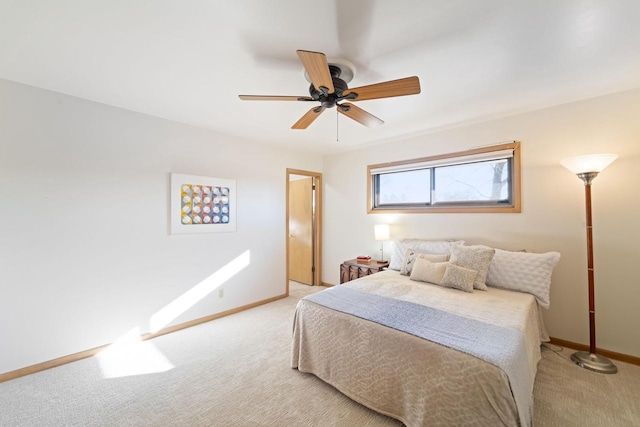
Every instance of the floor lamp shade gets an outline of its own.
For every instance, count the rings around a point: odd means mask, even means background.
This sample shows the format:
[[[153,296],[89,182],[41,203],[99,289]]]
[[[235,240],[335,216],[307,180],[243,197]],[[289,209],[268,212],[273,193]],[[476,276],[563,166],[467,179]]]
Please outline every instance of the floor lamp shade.
[[[388,240],[390,237],[390,228],[388,224],[378,224],[374,226],[374,232],[375,240],[381,241],[381,256],[380,261],[384,263],[384,255],[383,248],[384,240]]]
[[[561,161],[562,165],[577,175],[584,182],[585,190],[586,212],[587,256],[587,265],[589,304],[589,325],[590,339],[589,352],[581,351],[574,353],[571,357],[572,361],[582,367],[596,372],[613,374],[617,372],[617,367],[607,358],[597,354],[595,320],[595,294],[593,252],[593,246],[591,196],[591,183],[595,177],[619,156],[612,154],[597,154],[569,158]]]
[[[619,157],[615,154],[595,154],[593,155],[586,155],[569,158],[561,161],[561,164],[575,174],[594,172],[599,173]]]

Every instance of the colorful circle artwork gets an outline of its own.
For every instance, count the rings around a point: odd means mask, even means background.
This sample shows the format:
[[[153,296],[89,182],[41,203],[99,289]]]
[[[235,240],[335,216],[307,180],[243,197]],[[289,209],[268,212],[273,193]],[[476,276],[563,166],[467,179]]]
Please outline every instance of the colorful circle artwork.
[[[228,187],[183,184],[181,187],[181,222],[185,225],[196,225],[227,224],[230,220],[230,192]]]

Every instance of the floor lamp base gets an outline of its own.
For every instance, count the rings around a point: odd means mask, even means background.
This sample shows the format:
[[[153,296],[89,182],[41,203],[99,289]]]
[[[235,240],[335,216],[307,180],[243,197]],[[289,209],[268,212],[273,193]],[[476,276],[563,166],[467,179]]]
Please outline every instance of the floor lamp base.
[[[613,374],[617,373],[618,369],[609,359],[600,355],[584,351],[579,351],[571,355],[571,360],[583,368],[600,373]]]

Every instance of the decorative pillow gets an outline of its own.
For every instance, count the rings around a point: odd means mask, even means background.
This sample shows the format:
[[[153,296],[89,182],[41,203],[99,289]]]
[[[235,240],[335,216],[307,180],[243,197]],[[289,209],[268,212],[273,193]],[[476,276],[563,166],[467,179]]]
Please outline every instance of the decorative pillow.
[[[522,252],[515,252],[495,249],[495,254],[489,266],[486,283],[490,286],[515,291],[529,293],[535,296],[540,305],[545,308],[549,308],[550,304],[549,295],[552,271],[560,260],[561,254],[557,252],[540,253]]]
[[[456,265],[450,262],[447,262],[445,272],[440,283],[443,286],[453,288],[467,292],[473,292],[474,286],[474,281],[478,273],[474,270]]]
[[[411,272],[410,279],[412,280],[426,282],[440,285],[446,269],[448,262],[433,262],[425,258],[417,257],[414,266]]]
[[[402,265],[400,270],[400,274],[408,276],[410,275],[414,264],[416,259],[420,257],[428,260],[434,262],[444,262],[448,260],[449,256],[448,254],[428,254],[422,253],[412,249],[406,249],[405,254]]]
[[[401,270],[406,250],[407,249],[412,249],[420,253],[439,254],[450,254],[453,247],[464,245],[465,241],[435,240],[407,239],[403,239],[401,240],[392,242],[391,248],[389,253],[391,253],[389,269],[396,270]]]
[[[457,246],[452,249],[450,261],[456,265],[474,270],[478,273],[475,278],[473,285],[474,289],[483,290],[488,290],[485,283],[488,269],[495,252],[495,250],[491,248],[480,246]]]

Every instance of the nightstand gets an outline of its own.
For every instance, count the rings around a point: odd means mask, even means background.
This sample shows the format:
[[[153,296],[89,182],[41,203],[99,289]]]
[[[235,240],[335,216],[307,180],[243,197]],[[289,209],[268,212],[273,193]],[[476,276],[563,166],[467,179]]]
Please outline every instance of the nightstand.
[[[385,268],[389,266],[389,261],[380,262],[372,260],[368,262],[362,262],[355,259],[344,261],[340,267],[340,282],[341,284],[355,279],[376,273],[381,271]]]

